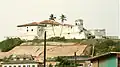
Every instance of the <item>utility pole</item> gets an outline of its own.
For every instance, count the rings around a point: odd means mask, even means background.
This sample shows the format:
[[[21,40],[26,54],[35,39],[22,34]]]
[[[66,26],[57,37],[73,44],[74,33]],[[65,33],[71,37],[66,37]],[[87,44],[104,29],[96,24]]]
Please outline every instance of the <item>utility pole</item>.
[[[118,0],[118,30],[120,30],[119,23],[120,25],[119,21],[120,23],[120,16],[119,18],[120,12],[119,13],[120,9],[120,4],[119,3],[120,1]],[[118,31],[118,32],[120,36],[120,31]]]
[[[94,55],[94,49],[95,45],[93,43],[92,50],[92,58]]]
[[[74,63],[74,67],[76,67],[76,52],[74,52],[74,56],[75,60]]]
[[[44,67],[46,67],[46,32],[45,30],[44,37]]]

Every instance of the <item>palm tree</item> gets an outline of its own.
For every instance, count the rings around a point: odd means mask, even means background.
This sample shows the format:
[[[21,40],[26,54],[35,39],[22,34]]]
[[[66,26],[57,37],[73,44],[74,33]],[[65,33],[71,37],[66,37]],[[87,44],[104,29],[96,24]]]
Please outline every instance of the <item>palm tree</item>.
[[[49,20],[55,21],[56,17],[55,18],[53,14],[51,14]],[[54,25],[54,23],[52,23],[52,29],[55,37]]]
[[[51,14],[49,20],[51,20],[55,21],[56,17],[55,18],[53,14]]]
[[[62,26],[60,34],[60,37],[62,35],[63,27],[64,20],[65,22],[67,20],[65,15],[62,14],[60,17],[61,23],[62,21]]]

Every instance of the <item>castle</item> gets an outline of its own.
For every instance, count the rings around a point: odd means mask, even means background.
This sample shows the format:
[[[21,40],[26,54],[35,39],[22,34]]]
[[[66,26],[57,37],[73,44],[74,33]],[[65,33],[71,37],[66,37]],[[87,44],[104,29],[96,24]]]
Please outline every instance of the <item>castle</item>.
[[[105,29],[98,29],[88,30],[83,27],[83,21],[79,21],[75,22],[75,23],[74,25],[68,24],[64,24],[57,22],[53,20],[43,20],[45,21],[38,22],[34,22],[26,24],[16,26],[18,27],[19,36],[22,40],[23,39],[31,40],[35,38],[42,39],[44,38],[44,34],[45,30],[47,33],[46,38],[47,36],[47,39],[51,37],[65,37],[65,39],[87,39],[87,38],[86,36],[90,34],[90,35],[94,35],[95,37],[95,38],[99,39],[106,35]]]

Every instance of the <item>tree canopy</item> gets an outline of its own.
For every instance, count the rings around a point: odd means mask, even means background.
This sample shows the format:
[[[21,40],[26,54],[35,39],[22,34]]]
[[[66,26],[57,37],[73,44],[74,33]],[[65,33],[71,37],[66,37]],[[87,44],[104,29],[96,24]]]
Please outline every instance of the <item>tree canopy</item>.
[[[22,43],[25,42],[19,38],[7,38],[7,39],[0,42],[0,48],[2,52],[5,52],[10,50],[16,46],[18,46]]]

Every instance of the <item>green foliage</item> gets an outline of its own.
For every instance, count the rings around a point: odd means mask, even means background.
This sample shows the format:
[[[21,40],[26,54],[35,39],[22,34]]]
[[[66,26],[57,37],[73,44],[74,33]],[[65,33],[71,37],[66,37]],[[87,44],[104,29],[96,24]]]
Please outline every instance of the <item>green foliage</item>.
[[[66,40],[65,37],[52,37],[47,40],[49,41],[65,41]]]
[[[113,49],[114,52],[120,52],[120,42],[116,42],[115,47]]]
[[[2,61],[7,62],[9,61],[7,57],[4,57],[2,60]]]
[[[18,46],[22,43],[25,41],[23,41],[19,38],[7,38],[7,39],[1,42],[0,43],[0,48],[2,52],[6,52],[10,50],[16,46]]]
[[[108,39],[105,39],[105,40],[96,44],[95,45],[95,55],[98,55],[103,54],[109,52],[120,52],[120,42],[116,42],[112,40]]]
[[[50,62],[49,67],[53,67],[53,66]]]
[[[60,63],[56,64],[56,67],[64,67],[62,66],[67,67],[71,67],[75,65],[79,66],[78,65],[80,64],[76,64],[72,61],[70,61],[66,58],[61,57],[57,56],[59,57],[53,58]]]
[[[37,43],[40,43],[44,41],[43,39],[34,39],[29,42]]]

